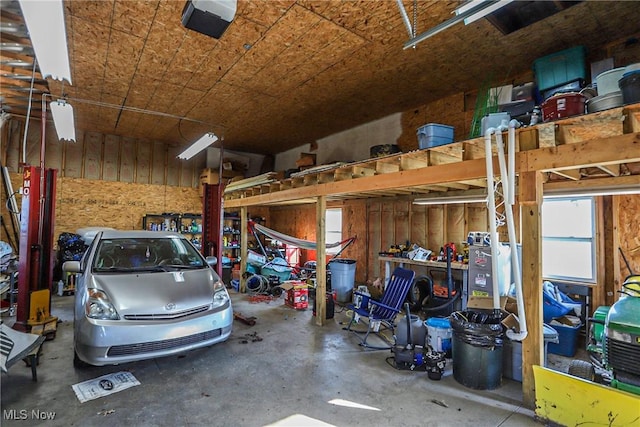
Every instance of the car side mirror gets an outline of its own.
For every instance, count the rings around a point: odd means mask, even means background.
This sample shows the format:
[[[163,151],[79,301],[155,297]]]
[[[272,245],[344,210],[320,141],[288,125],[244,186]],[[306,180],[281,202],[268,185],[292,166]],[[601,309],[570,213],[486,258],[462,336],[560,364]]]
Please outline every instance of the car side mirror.
[[[63,263],[62,268],[63,273],[81,273],[80,261],[67,261]]]
[[[213,256],[207,256],[206,259],[207,264],[209,264],[209,266],[214,267],[216,264],[217,266],[217,257]]]

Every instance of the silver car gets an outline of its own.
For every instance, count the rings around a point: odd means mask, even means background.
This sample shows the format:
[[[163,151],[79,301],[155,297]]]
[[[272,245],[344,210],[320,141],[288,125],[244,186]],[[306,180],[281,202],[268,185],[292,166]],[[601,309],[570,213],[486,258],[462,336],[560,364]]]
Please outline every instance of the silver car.
[[[74,366],[117,364],[177,354],[193,349],[212,345],[227,340],[232,330],[233,312],[230,298],[225,286],[208,262],[189,241],[179,233],[144,231],[99,231],[80,261],[66,261],[62,271],[77,273],[74,316]]]

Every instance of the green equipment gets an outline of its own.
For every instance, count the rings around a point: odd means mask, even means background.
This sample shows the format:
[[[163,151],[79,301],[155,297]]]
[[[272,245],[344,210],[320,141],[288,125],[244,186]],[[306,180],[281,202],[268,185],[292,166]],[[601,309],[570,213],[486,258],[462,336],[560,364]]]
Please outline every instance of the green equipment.
[[[578,377],[607,384],[614,388],[635,394],[640,396],[640,275],[631,273],[623,282],[619,300],[611,306],[601,306],[596,309],[593,317],[589,319],[591,324],[587,349],[590,355],[591,363],[581,360],[575,360],[570,364],[568,373]]]

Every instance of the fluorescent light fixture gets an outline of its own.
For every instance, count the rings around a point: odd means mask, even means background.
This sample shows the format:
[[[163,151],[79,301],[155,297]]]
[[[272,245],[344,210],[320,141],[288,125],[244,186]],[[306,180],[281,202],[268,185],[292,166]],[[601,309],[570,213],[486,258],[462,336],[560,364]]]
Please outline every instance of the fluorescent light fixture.
[[[415,199],[412,204],[423,205],[429,205],[452,204],[477,203],[487,203],[487,195],[475,195],[461,195],[446,197],[447,196],[430,197]]]
[[[473,0],[467,3],[466,3],[455,10],[455,15],[460,15],[481,4],[486,4],[486,7],[468,17],[464,19],[464,24],[468,25],[480,19],[481,19],[512,2],[514,0],[500,0],[496,2],[491,2],[484,0]]]
[[[22,12],[35,53],[39,68],[43,78],[50,76],[56,80],[67,80],[71,84],[71,78],[62,0],[19,0]]]
[[[50,103],[50,106],[57,135],[60,140],[76,141],[73,107],[64,100],[60,99]]]
[[[185,150],[185,151],[178,155],[178,158],[188,160],[218,140],[217,136],[212,133],[207,133]]]
[[[494,11],[510,2],[510,0],[474,0],[455,10],[455,16],[416,36],[405,43],[403,48],[406,49],[413,47],[419,43],[463,21],[465,21],[469,18],[474,18],[474,21],[485,16],[491,12],[484,12],[485,10],[490,9]],[[464,6],[465,10],[461,10]]]

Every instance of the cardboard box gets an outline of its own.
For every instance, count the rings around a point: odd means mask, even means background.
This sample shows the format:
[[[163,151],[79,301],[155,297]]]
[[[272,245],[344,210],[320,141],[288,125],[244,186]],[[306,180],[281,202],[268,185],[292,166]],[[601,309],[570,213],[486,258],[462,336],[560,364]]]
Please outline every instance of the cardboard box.
[[[286,281],[280,286],[285,292],[285,305],[293,308],[299,310],[308,309],[308,285],[303,281],[295,281]]]
[[[219,177],[218,170],[216,169],[207,168],[202,171],[199,177],[200,196],[204,196],[204,184],[219,184]]]
[[[468,300],[467,307],[471,309],[493,309],[493,297],[475,296],[471,295]],[[502,296],[500,298],[500,309],[507,312],[506,307],[509,300],[515,301],[512,297]]]
[[[219,178],[218,170],[210,169],[212,168],[207,168],[202,171],[200,175],[200,183],[202,184],[206,183],[207,184],[217,184],[219,181],[218,176]]]
[[[518,317],[510,312],[501,322],[502,324],[507,330],[512,330],[516,332],[520,332],[519,321]]]

